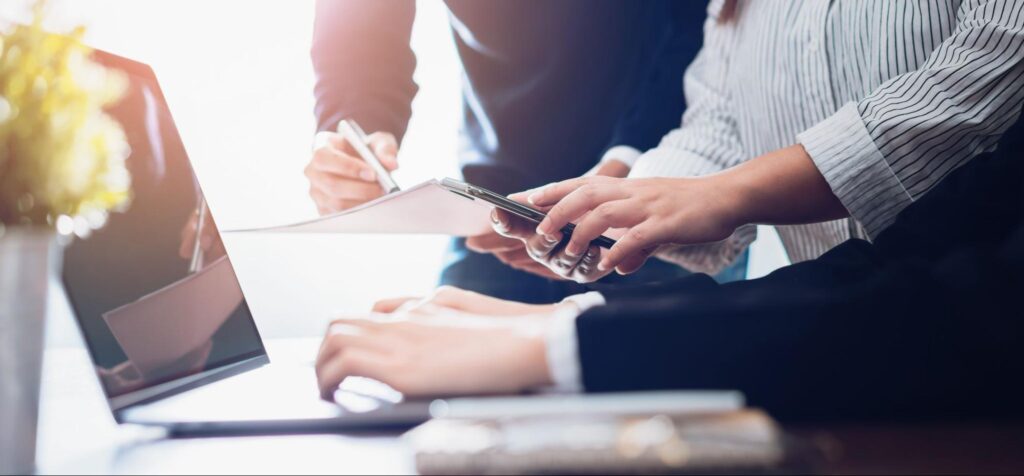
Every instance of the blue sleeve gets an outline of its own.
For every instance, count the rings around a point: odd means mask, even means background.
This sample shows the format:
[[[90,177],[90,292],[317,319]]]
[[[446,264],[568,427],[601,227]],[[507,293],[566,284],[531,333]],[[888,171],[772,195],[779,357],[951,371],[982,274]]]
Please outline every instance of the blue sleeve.
[[[411,115],[411,102],[417,91],[413,78],[416,62],[409,43],[415,11],[415,0],[372,1],[368,0],[318,0],[316,4],[314,31],[311,54],[315,75],[315,110],[318,130],[333,130],[341,118],[354,118],[367,132],[380,131],[392,132],[401,141]]]
[[[683,90],[683,76],[686,69],[701,49],[703,34],[703,26],[706,15],[706,1],[676,1],[659,4],[651,13],[651,27],[658,30],[651,60],[645,64],[634,94],[633,103],[628,112],[617,124],[610,147],[621,145],[631,146],[641,152],[657,146],[663,136],[680,125],[685,106]]]

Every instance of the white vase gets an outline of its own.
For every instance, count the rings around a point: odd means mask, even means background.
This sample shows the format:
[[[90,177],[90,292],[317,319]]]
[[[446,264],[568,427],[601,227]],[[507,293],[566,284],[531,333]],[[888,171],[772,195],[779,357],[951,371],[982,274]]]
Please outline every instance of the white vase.
[[[60,250],[54,231],[47,228],[9,227],[5,229],[0,224],[0,322],[0,474],[26,474],[34,471],[41,373],[44,348],[44,324],[46,317],[49,283],[59,268],[61,260]]]

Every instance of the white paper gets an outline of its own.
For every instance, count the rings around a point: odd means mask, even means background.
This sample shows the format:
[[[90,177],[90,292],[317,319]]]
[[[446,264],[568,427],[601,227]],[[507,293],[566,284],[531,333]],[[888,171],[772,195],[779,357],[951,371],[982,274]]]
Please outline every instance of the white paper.
[[[465,237],[479,235],[492,231],[489,215],[492,207],[486,203],[456,194],[442,187],[438,180],[431,180],[408,189],[388,195],[354,208],[315,219],[291,224],[260,228],[227,231],[229,232],[320,233],[437,234]]]

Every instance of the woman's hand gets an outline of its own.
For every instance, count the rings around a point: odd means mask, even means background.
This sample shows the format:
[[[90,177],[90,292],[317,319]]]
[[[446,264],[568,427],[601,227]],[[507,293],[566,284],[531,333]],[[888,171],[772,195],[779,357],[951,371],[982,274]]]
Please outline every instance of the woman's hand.
[[[552,380],[548,370],[543,334],[533,320],[528,324],[507,319],[477,318],[470,316],[429,316],[395,315],[390,320],[344,319],[333,322],[321,347],[316,365],[318,383],[323,399],[331,400],[340,383],[348,377],[367,377],[383,382],[408,397],[452,395],[516,393],[529,389],[551,385]]]
[[[728,192],[717,187],[714,176],[695,178],[665,178],[621,179],[594,177],[569,180],[545,187],[529,195],[526,200],[535,206],[550,207],[546,218],[536,227],[537,234],[551,237],[556,236],[561,228],[571,222],[576,222],[576,227],[565,249],[568,255],[580,255],[588,249],[592,240],[611,228],[624,228],[628,231],[618,238],[616,245],[603,254],[597,266],[599,270],[617,269],[624,274],[638,270],[647,258],[662,244],[695,244],[717,241],[727,238],[739,224],[734,219],[734,208]]]
[[[547,218],[533,230],[526,230],[528,223],[505,213],[496,213],[500,226],[496,225],[497,231],[523,239],[533,257],[561,275],[582,282],[594,281],[616,269],[621,275],[636,272],[661,244],[695,244],[717,241],[727,238],[741,223],[737,220],[738,194],[714,176],[695,178],[674,178],[624,179],[604,177],[588,177],[569,180],[512,196],[516,200],[525,201],[538,208],[547,210]],[[617,240],[617,244],[607,251],[590,243],[603,233]],[[568,223],[575,223],[576,227],[570,240],[563,244],[561,229]]]
[[[724,240],[743,224],[800,224],[821,222],[849,216],[847,212],[802,146],[797,144],[758,157],[716,174],[690,178],[619,179],[603,177],[589,177],[565,181],[512,197],[542,208],[549,208],[546,219],[537,226],[536,233],[551,242],[560,236],[559,229],[572,221],[577,225],[570,242],[564,246],[564,255],[577,256],[587,251],[591,241],[608,229],[626,228],[616,245],[602,255],[597,266],[598,271],[615,269],[624,274],[636,271],[659,246],[665,244],[690,245]]]

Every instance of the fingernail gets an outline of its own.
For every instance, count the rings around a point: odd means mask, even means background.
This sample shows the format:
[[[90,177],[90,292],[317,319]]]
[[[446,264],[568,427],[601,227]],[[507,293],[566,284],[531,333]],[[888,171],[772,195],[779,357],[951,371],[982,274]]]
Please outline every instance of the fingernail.
[[[541,193],[534,193],[527,197],[527,201],[531,204],[536,204],[536,203],[540,198]]]
[[[362,170],[359,175],[361,179],[362,179],[366,181],[371,181],[375,180],[375,175],[373,171],[369,170]]]
[[[535,233],[547,237],[549,236],[547,232],[544,229],[542,225],[540,225],[535,229]]]
[[[548,245],[552,245],[557,244],[560,240],[560,238],[554,235],[552,235],[544,234],[543,237],[545,241]]]
[[[492,210],[491,215],[490,213],[490,218],[493,224],[497,225],[501,224],[501,222],[498,217],[497,212]]]
[[[580,256],[582,252],[578,248],[578,247],[572,244],[571,244],[566,247],[565,252],[565,253],[571,257],[576,258]]]
[[[606,262],[605,261],[601,261],[598,265],[597,268],[598,270],[603,272],[608,270],[608,266]]]

